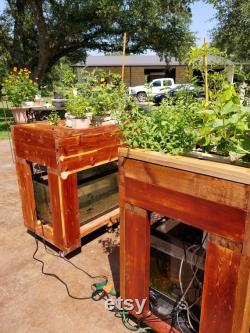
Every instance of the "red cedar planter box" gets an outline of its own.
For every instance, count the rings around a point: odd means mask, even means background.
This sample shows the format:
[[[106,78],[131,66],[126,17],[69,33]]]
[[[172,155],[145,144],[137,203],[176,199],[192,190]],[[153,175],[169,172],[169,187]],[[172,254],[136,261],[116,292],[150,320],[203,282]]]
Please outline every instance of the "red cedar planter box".
[[[21,197],[24,221],[25,226],[30,230],[36,233],[66,253],[80,247],[82,237],[102,226],[116,220],[119,215],[117,196],[116,172],[113,161],[118,159],[118,148],[120,144],[121,134],[115,125],[100,126],[82,130],[76,130],[57,126],[53,126],[43,123],[12,125],[12,137],[15,151],[17,175]],[[34,177],[34,162],[42,169]],[[38,208],[46,224],[37,215]],[[97,203],[101,196],[103,201],[99,204]],[[102,197],[102,191],[106,191],[104,196]],[[79,186],[79,177],[82,182]],[[82,204],[83,210],[79,210]],[[99,212],[95,217],[95,211]],[[109,203],[105,198],[109,198]],[[87,220],[89,216],[91,221]]]
[[[121,148],[119,152],[119,179],[121,234],[121,259],[120,278],[121,298],[126,299],[149,299],[150,229],[149,212],[154,212],[181,220],[185,223],[208,232],[208,236],[201,310],[200,333],[248,333],[250,318],[250,191],[250,169],[187,157],[171,156],[154,152]],[[143,321],[158,332],[166,332],[170,331],[170,324],[152,315]],[[148,302],[142,314],[147,315],[149,310]],[[171,332],[180,332],[176,329]]]

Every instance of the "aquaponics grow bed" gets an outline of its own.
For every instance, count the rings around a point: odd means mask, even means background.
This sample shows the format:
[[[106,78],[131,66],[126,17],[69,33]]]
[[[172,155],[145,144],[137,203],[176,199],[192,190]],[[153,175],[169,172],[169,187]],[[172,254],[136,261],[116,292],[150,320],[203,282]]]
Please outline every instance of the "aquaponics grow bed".
[[[183,222],[188,225],[203,230],[208,233],[204,274],[199,332],[204,333],[214,332],[219,333],[248,333],[250,321],[250,169],[232,165],[179,156],[171,156],[155,152],[131,149],[121,148],[119,154],[119,181],[121,232],[120,283],[121,295],[122,299],[147,299],[146,305],[140,318],[157,332],[180,332],[178,326],[171,329],[171,323],[150,312],[149,296],[150,284],[150,212],[155,212]],[[132,315],[139,317],[133,310]]]
[[[82,130],[71,129],[61,126],[52,126],[45,123],[32,123],[12,126],[12,136],[15,154],[17,175],[21,197],[24,221],[25,226],[31,231],[37,234],[66,253],[73,251],[81,245],[81,238],[104,225],[116,221],[119,215],[118,201],[117,166],[118,150],[121,140],[121,134],[118,128],[114,125],[97,126]]]

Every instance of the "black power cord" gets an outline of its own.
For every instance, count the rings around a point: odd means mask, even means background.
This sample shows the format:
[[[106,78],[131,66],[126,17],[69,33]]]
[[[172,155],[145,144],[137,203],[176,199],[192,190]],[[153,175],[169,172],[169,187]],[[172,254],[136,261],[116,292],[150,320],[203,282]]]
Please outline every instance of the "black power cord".
[[[52,277],[56,279],[65,286],[67,293],[69,297],[78,300],[85,300],[92,299],[92,296],[84,297],[78,297],[71,295],[71,294],[68,287],[67,283],[64,281],[57,275],[53,273],[46,272],[44,271],[45,265],[45,263],[40,259],[36,258],[36,253],[37,253],[39,248],[37,236],[35,239],[36,244],[36,248],[34,253],[33,254],[33,259],[40,263],[41,263],[42,266],[41,271],[44,275]]]
[[[36,232],[36,209],[34,209],[33,217],[34,225],[35,242],[36,246],[35,250],[33,254],[33,259],[40,263],[41,263],[42,267],[41,266],[41,271],[43,275],[52,277],[56,279],[65,286],[68,296],[73,299],[78,300],[85,300],[92,299],[96,301],[106,297],[108,297],[108,295],[103,291],[102,293],[98,293],[98,296],[96,291],[94,288],[94,284],[91,285],[92,291],[93,291],[91,296],[81,297],[73,296],[70,292],[67,283],[61,279],[58,275],[49,272],[45,272],[44,267],[45,269],[45,262],[40,259],[36,257],[36,255],[39,249],[39,243],[38,236]],[[59,254],[48,250],[46,244],[44,237],[44,234],[43,223],[41,223],[43,237],[42,238],[43,243],[45,251],[49,254],[57,257],[62,259],[68,263],[69,263],[74,267],[82,272],[91,279],[104,279],[106,284],[108,282],[108,278],[106,276],[102,275],[98,275],[96,276],[92,275],[69,260],[63,255],[59,253]]]

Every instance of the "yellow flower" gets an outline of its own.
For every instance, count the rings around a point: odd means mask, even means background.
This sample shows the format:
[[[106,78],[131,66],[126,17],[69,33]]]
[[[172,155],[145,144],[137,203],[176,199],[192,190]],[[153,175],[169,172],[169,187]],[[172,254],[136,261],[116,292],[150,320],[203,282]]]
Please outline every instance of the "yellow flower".
[[[28,81],[31,83],[33,83],[33,81],[31,80]]]
[[[16,72],[17,71],[17,67],[15,65],[13,68],[13,72]]]
[[[105,82],[105,78],[101,78],[100,80],[101,82]]]

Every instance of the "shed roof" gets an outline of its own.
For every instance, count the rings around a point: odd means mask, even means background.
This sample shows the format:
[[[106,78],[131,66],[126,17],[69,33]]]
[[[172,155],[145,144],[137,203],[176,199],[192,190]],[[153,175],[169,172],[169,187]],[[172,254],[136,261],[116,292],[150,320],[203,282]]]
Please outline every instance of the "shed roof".
[[[97,56],[89,56],[86,58],[86,62],[82,61],[72,65],[74,67],[117,67],[122,65],[122,56],[109,56],[99,55]],[[165,60],[156,55],[129,55],[125,57],[125,66],[141,66],[145,67],[150,66],[166,66],[167,64]],[[216,56],[208,56],[208,64],[229,65],[233,65],[233,62],[224,58]],[[174,66],[178,66],[185,65],[185,62],[180,62],[175,58],[171,58],[167,65]]]

